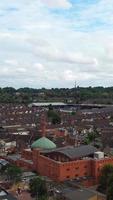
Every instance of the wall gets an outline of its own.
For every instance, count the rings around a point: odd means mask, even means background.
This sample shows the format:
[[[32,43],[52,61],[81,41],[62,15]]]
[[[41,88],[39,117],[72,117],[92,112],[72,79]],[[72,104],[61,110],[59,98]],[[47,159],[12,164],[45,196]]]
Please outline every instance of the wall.
[[[22,159],[18,160],[17,165],[18,166],[24,168],[24,169],[32,171],[33,169],[33,164],[28,162],[25,161],[27,160],[20,160]]]
[[[29,149],[24,149],[22,152],[21,156],[27,160],[32,160],[32,151]]]
[[[76,161],[73,161],[64,163],[60,163],[60,172],[59,181],[61,181],[75,178],[80,177],[87,176],[91,176],[92,172],[91,171],[91,160],[80,160]]]
[[[40,154],[40,151],[36,149],[37,150],[33,150],[33,160],[34,166],[37,172],[44,176],[47,176],[54,180],[61,181],[82,177],[88,176],[90,177],[94,177],[96,180],[96,182],[98,182],[98,178],[100,174],[101,169],[104,165],[109,163],[113,164],[113,158],[107,158],[99,160],[91,159],[85,159],[81,160],[64,162],[60,162],[61,159],[58,160],[60,161],[56,161],[50,158]],[[93,182],[91,181],[93,183],[95,182],[93,179]],[[55,155],[54,155],[55,157],[57,156]]]
[[[52,159],[46,157],[42,155],[40,155],[38,159],[37,171],[41,174],[39,175],[46,176],[47,176],[54,180],[57,180],[55,181],[59,180],[59,173],[60,175],[59,171],[60,173],[59,163],[53,160],[50,160]]]
[[[97,184],[98,182],[98,178],[100,175],[101,169],[105,166],[103,165],[109,164],[113,164],[113,157],[109,158],[106,158],[98,160],[97,158],[97,160],[93,160],[92,163],[92,174],[96,179]]]

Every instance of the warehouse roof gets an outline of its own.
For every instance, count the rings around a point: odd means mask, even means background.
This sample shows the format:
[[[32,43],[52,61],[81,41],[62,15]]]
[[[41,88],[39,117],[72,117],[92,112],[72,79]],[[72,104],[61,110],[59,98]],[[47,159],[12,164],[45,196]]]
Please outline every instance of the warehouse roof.
[[[68,105],[62,102],[39,102],[37,103],[31,103],[30,106],[38,106],[36,107],[40,106],[38,107],[43,106],[45,107],[50,105],[55,106],[61,106]]]

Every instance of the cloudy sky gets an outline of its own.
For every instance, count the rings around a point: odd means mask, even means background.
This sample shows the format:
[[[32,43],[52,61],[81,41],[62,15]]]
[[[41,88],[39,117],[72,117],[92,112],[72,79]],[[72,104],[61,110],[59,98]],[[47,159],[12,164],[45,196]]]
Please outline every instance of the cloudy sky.
[[[81,86],[96,86],[98,85],[109,86],[113,85],[113,0],[1,0],[0,3],[0,87],[8,86],[12,86],[17,88],[22,87],[32,87],[39,88],[44,87],[48,88],[55,87],[73,87],[76,79],[77,84]]]

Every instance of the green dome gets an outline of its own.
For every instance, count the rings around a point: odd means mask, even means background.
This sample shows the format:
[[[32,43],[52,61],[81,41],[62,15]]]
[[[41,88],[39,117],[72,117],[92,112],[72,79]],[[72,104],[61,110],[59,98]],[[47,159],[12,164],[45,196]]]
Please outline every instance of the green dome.
[[[31,148],[35,148],[48,149],[52,149],[56,148],[56,145],[51,141],[47,138],[45,137],[41,137],[41,138],[37,140],[34,142],[33,143],[31,146]]]

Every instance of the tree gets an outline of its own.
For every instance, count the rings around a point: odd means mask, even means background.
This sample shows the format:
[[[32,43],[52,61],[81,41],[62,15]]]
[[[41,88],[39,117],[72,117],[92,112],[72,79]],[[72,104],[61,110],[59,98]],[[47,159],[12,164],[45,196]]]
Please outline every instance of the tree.
[[[47,114],[49,119],[51,120],[52,124],[56,125],[54,124],[60,124],[61,122],[61,118],[58,112],[57,112],[53,110],[49,110]]]
[[[113,198],[113,174],[111,174],[108,181],[107,190],[106,194],[107,196],[107,200],[112,200]]]
[[[87,134],[85,139],[84,140],[85,144],[89,144],[95,141],[96,137],[95,133],[93,132]]]
[[[113,200],[113,181],[112,184],[108,187],[107,196],[107,200]]]
[[[111,177],[113,177],[113,169],[113,165],[109,164],[108,164],[104,166],[101,171],[101,175],[99,179],[99,185],[98,189],[99,191],[104,193],[107,194],[107,191],[110,189],[111,185],[111,181],[113,185],[113,178],[111,180]]]
[[[93,130],[91,133],[87,133],[86,138],[85,136],[84,142],[85,144],[89,144],[93,142],[95,147],[96,144],[95,143],[97,138],[99,138],[99,133],[96,127],[94,125]],[[97,146],[98,146],[98,145],[97,144]]]
[[[6,173],[9,180],[11,180],[15,182],[17,182],[21,180],[22,172],[21,168],[18,167],[14,165],[10,165],[12,166],[8,166],[7,170],[6,168]]]
[[[53,108],[52,104],[51,103],[48,107],[49,111],[54,109]]]
[[[36,177],[36,178],[31,179],[29,185],[31,194],[34,196],[37,196],[42,198],[43,197],[47,195],[47,189],[45,180],[40,177]]]

